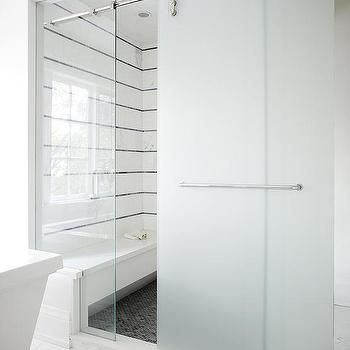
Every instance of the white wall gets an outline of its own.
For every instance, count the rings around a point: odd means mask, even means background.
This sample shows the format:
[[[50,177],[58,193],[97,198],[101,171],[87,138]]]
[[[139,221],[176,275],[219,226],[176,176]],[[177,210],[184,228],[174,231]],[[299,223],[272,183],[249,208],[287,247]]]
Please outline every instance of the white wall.
[[[336,113],[335,144],[335,268],[335,303],[350,306],[350,2],[347,0],[336,0],[336,60],[335,64],[336,74],[336,101],[335,108]]]
[[[28,0],[20,0],[15,3],[11,1],[2,1],[0,5],[0,35],[1,39],[0,66],[1,85],[0,83],[1,118],[2,124],[0,130],[0,156],[2,168],[0,172],[1,190],[1,219],[0,250],[12,254],[11,249],[23,249],[27,248],[28,234],[28,155],[28,78]]]

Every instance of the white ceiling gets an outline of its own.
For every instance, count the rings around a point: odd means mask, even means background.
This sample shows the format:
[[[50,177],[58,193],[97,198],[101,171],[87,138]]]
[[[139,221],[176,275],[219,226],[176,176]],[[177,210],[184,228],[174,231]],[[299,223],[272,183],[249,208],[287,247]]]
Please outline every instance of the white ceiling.
[[[153,45],[157,43],[157,4],[158,0],[144,0],[137,3],[122,7],[118,9],[118,15],[117,24],[119,33],[129,37],[131,39],[135,40],[144,46],[148,46]],[[141,12],[150,12],[151,16],[147,18],[142,18],[137,15]]]
[[[157,42],[157,6],[158,0],[144,0],[136,3],[119,7],[117,11],[117,26],[118,32],[121,36],[130,40],[144,47],[154,46]],[[111,2],[107,0],[82,0],[82,2],[91,9],[107,5]],[[152,14],[147,18],[142,18],[137,15],[141,12],[149,12]],[[111,12],[102,14],[113,20],[113,13]]]

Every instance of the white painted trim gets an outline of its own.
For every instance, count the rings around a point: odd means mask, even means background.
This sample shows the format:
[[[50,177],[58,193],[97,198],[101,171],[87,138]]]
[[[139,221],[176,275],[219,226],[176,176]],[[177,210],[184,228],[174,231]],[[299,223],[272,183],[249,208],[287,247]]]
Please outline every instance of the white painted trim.
[[[36,56],[35,63],[35,116],[34,120],[35,130],[35,148],[34,150],[35,156],[35,226],[34,239],[36,248],[42,247],[42,205],[41,206],[42,200],[42,154],[41,146],[43,141],[42,124],[37,122],[39,116],[43,114],[42,94],[43,94],[42,88],[43,80],[43,69],[44,65],[43,58],[44,46],[43,30],[39,30],[43,21],[43,5],[35,4],[36,31],[35,40],[36,44],[35,51]]]
[[[70,336],[71,322],[70,313],[66,311],[50,306],[43,304],[41,308],[36,328],[35,334],[35,338],[67,349],[71,349],[71,341]]]
[[[71,336],[80,332],[81,323],[80,318],[80,311],[81,305],[80,298],[81,278],[77,279],[72,281],[72,289],[73,287],[71,298],[71,315],[72,319],[71,326]]]
[[[63,275],[67,277],[69,277],[74,280],[79,279],[82,277],[82,271],[80,270],[64,267],[64,268],[57,271],[57,273]]]
[[[36,214],[36,172],[36,145],[35,147],[36,139],[36,122],[35,124],[36,116],[36,7],[35,0],[29,0],[28,5],[28,247],[35,250]]]
[[[28,97],[28,183],[29,187],[28,192],[28,202],[29,206],[28,213],[28,244],[31,249],[36,249],[38,239],[41,239],[41,230],[39,223],[42,222],[41,217],[41,207],[37,206],[37,202],[41,202],[39,197],[41,196],[41,182],[36,174],[40,173],[41,159],[41,155],[37,148],[40,143],[40,129],[37,130],[36,117],[40,112],[37,102],[38,98],[38,83],[42,78],[39,68],[41,62],[38,62],[38,49],[41,50],[42,46],[37,39],[38,14],[37,9],[37,4],[47,1],[45,0],[28,0],[28,21],[29,25],[28,44],[28,84],[29,88]],[[40,233],[38,238],[37,233]]]

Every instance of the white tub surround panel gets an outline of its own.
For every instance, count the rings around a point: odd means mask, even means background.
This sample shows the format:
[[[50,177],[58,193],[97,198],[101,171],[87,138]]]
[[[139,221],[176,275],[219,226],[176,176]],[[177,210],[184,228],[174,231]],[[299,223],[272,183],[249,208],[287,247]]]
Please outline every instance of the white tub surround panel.
[[[29,350],[46,285],[48,276],[62,267],[62,258],[58,255],[50,253],[29,250],[24,254],[18,257],[15,252],[11,257],[7,255],[3,255],[6,259],[0,257],[0,330],[1,348],[8,350]]]
[[[80,309],[79,305],[80,301],[80,279],[82,276],[82,271],[75,269],[63,268],[50,276],[48,280],[35,331],[34,338],[68,349],[71,347],[71,335],[80,332]]]

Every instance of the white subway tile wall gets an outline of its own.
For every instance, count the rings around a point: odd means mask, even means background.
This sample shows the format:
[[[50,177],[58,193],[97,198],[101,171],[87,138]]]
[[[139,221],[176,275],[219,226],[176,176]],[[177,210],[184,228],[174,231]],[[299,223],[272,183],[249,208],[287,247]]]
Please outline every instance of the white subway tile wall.
[[[38,244],[40,248],[63,253],[76,249],[82,241],[73,239],[66,233],[75,232],[85,236],[82,245],[90,244],[93,238],[114,238],[114,198],[116,193],[117,236],[141,229],[156,231],[157,161],[157,47],[145,47],[117,33],[116,75],[114,71],[114,22],[112,15],[70,21],[60,25],[44,25],[42,41],[42,83],[39,94],[42,102],[38,111],[41,134],[41,142],[42,204],[41,210],[42,234]],[[82,10],[80,1],[64,1],[44,7],[43,22]],[[116,175],[116,192],[114,179]]]

